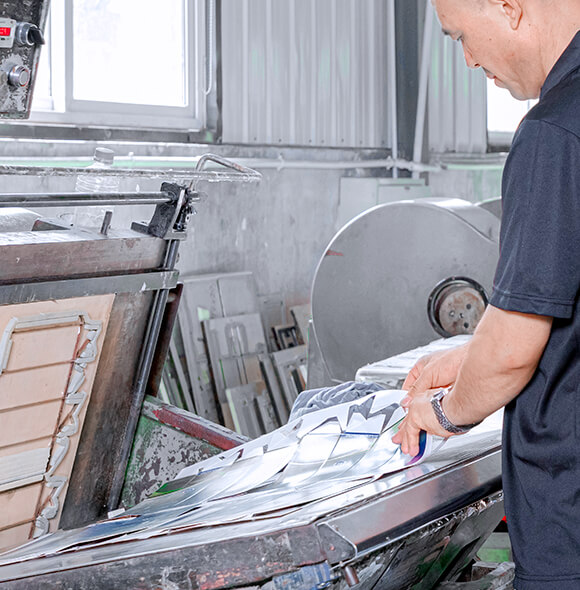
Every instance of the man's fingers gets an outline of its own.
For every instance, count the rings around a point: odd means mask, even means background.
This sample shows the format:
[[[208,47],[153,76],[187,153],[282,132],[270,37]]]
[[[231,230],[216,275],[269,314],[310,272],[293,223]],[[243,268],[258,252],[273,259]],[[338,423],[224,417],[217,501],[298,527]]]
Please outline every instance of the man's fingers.
[[[409,373],[402,387],[412,397],[418,392],[420,392],[438,387],[445,387],[450,385],[456,380],[458,372],[466,354],[467,348],[466,346],[438,352],[425,356],[418,360]]]
[[[429,360],[428,356],[419,359],[412,368],[405,380],[402,387],[403,390],[409,390],[420,376],[423,371]]]
[[[430,389],[432,389],[437,385],[438,377],[438,372],[434,369],[432,365],[427,365],[419,376],[416,380],[413,385],[408,392],[408,395],[413,396],[418,394],[416,393],[422,393]]]
[[[414,428],[406,430],[406,435],[404,443],[402,447],[403,452],[409,456],[414,457],[418,453],[419,447],[419,430]]]
[[[419,439],[420,429],[410,422],[407,417],[401,424],[397,433],[392,438],[393,443],[401,445],[402,452],[413,457],[419,452]]]

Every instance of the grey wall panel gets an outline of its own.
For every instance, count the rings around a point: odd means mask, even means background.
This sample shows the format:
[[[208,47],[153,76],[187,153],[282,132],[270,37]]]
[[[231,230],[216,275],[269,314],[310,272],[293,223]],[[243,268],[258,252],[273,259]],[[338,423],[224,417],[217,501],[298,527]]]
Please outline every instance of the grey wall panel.
[[[388,147],[390,125],[387,112],[386,19],[384,0],[222,0],[222,19],[223,141],[228,143],[344,147]]]
[[[461,45],[442,35],[439,24],[436,20],[435,25],[438,30],[434,33],[431,72],[429,83],[428,126],[430,151],[435,154],[447,152],[455,152],[473,154],[481,154],[487,152],[486,93],[486,79],[483,70],[470,70],[466,66]]]

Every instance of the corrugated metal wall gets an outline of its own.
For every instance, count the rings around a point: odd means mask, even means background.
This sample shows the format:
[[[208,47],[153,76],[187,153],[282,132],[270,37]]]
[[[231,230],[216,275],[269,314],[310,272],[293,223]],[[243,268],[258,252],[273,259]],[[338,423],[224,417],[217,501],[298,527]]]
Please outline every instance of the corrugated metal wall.
[[[222,19],[223,141],[228,143],[338,147],[390,147],[387,104],[386,37],[386,9],[384,0],[222,0]]]
[[[466,67],[461,44],[453,41],[441,33],[440,26],[437,20],[434,25],[437,29],[434,34],[431,70],[429,85],[428,127],[429,148],[432,153],[457,152],[472,154],[481,154],[487,151],[486,80],[483,70],[471,70]]]

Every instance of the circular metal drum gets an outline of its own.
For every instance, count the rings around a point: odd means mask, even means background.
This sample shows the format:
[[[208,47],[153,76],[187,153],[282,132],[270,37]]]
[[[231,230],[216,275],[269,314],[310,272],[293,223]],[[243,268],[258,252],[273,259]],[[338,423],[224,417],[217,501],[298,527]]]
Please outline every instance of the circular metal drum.
[[[478,296],[485,304],[490,293],[498,257],[499,219],[491,213],[468,202],[457,199],[430,199],[391,203],[370,209],[347,224],[332,240],[318,266],[312,288],[312,310],[314,333],[329,374],[334,380],[345,381],[354,379],[356,371],[365,364],[378,361],[425,344],[437,337],[428,315],[428,305],[436,287],[446,280],[451,280],[437,300],[438,313],[445,312],[447,316],[441,318],[442,329],[454,329],[455,324],[449,320],[451,311],[468,314],[468,325],[467,331],[473,328],[480,310]],[[472,281],[468,286],[452,282],[458,279]],[[483,289],[482,295],[473,284]]]

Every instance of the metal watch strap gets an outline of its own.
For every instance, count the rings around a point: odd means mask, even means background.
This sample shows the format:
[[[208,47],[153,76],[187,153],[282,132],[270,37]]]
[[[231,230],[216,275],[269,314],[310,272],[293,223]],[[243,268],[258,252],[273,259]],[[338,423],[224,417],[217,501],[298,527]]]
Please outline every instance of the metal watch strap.
[[[477,423],[475,424],[460,426],[453,424],[447,417],[444,411],[441,403],[443,399],[448,392],[446,389],[441,389],[432,396],[431,402],[434,412],[440,425],[447,431],[453,434],[463,434],[467,432],[477,425]]]

